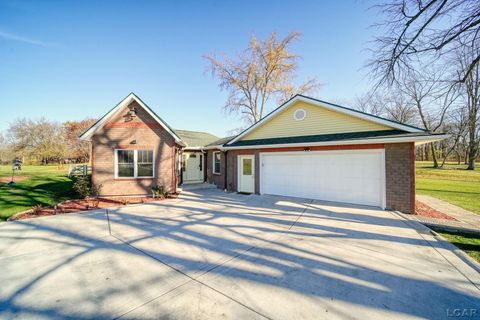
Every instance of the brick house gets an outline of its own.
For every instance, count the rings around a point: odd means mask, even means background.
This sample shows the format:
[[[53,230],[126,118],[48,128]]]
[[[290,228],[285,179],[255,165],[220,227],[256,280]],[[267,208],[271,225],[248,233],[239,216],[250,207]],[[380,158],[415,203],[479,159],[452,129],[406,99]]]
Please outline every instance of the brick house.
[[[92,141],[92,182],[101,186],[101,194],[105,196],[127,196],[150,194],[152,186],[161,185],[174,193],[180,184],[208,182],[214,184],[219,188],[234,192],[283,195],[380,207],[410,213],[414,211],[415,195],[414,145],[445,139],[446,135],[429,133],[421,129],[323,101],[300,95],[296,95],[237,136],[220,139],[208,133],[173,129],[132,92],[83,134],[80,139]]]

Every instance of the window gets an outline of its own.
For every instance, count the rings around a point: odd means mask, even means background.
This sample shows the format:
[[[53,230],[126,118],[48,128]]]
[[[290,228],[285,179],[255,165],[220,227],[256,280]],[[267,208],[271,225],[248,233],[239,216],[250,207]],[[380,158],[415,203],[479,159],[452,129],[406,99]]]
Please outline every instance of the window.
[[[213,173],[218,174],[220,174],[220,164],[221,156],[220,152],[214,152],[213,155]]]
[[[154,175],[154,169],[153,150],[116,150],[116,177],[123,178],[151,177],[155,176]]]
[[[117,164],[117,173],[118,177],[134,177],[134,150],[117,150]]]
[[[243,175],[252,175],[252,159],[247,158],[243,158],[245,159],[242,159],[243,171]]]
[[[140,177],[152,177],[153,175],[153,151],[151,150],[136,150],[137,152],[137,176]]]

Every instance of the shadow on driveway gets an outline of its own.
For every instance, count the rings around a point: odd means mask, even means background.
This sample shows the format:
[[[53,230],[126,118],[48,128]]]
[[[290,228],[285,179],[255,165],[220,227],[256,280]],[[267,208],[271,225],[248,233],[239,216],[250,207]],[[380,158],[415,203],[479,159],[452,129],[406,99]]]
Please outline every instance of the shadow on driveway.
[[[281,319],[304,318],[449,318],[454,310],[469,310],[480,315],[479,290],[473,280],[443,258],[448,252],[441,242],[429,241],[395,214],[368,207],[358,207],[286,197],[230,194],[210,189],[184,193],[178,199],[86,213],[19,221],[0,225],[0,284],[0,318],[74,318],[79,319],[102,318],[266,318]]]

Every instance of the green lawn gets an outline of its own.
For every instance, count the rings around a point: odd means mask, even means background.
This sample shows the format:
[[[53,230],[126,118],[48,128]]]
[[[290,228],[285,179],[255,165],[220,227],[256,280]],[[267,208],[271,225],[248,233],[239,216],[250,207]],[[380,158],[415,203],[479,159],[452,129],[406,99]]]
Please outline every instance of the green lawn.
[[[471,234],[450,232],[434,229],[435,231],[447,240],[465,252],[473,258],[479,262],[480,262],[480,237],[477,235]]]
[[[446,169],[432,169],[432,162],[424,162],[416,161],[416,188],[417,194],[428,195],[441,199],[464,208],[475,213],[480,214],[480,171],[478,167],[473,171],[465,170],[466,165],[447,164]]]
[[[15,213],[29,209],[36,204],[45,205],[51,205],[63,200],[76,197],[76,194],[72,188],[73,182],[67,176],[68,166],[60,167],[56,166],[23,166],[22,170],[17,173],[18,175],[29,176],[29,179],[17,182],[17,186],[9,187],[2,183],[0,185],[0,221],[5,220]],[[0,177],[7,177],[11,175],[11,165],[6,166],[0,166]]]

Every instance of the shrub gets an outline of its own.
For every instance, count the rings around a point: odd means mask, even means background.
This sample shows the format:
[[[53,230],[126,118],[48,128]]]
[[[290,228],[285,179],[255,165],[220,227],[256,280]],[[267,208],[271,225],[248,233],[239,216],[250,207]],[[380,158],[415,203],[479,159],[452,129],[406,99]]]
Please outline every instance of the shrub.
[[[98,197],[99,193],[100,193],[101,185],[95,185],[91,183],[91,176],[85,176],[78,176],[74,178],[74,182],[73,187],[76,192],[84,198],[89,197]]]
[[[42,209],[42,205],[38,204],[36,205],[34,205],[31,210],[33,215],[37,215],[40,214],[40,213]]]
[[[168,191],[166,190],[164,186],[153,186],[152,189],[152,194],[154,198],[166,198],[170,195]]]

